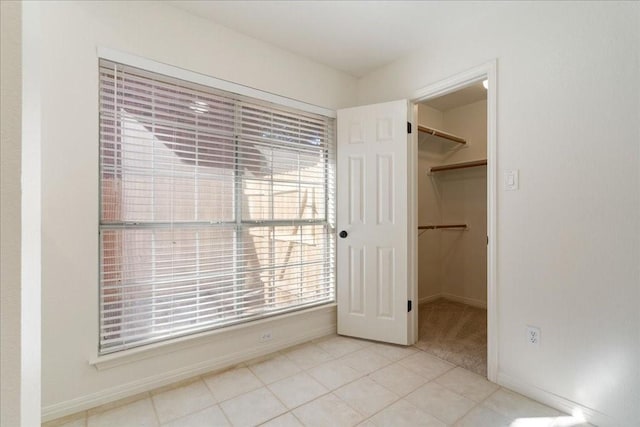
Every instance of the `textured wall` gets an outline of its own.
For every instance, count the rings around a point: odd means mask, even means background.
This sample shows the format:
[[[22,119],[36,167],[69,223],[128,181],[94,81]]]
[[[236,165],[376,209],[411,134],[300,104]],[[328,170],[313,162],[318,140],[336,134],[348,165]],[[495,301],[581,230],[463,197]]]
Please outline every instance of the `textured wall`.
[[[465,27],[449,28],[449,22],[431,21],[417,51],[359,80],[359,102],[363,104],[414,96],[417,90],[495,58],[498,62],[497,103],[497,165],[499,182],[505,169],[520,169],[520,191],[497,191],[497,237],[497,256],[499,380],[560,397],[594,410],[604,425],[633,425],[640,419],[640,309],[640,252],[640,158],[639,100],[640,4],[619,2],[533,3],[492,3]],[[527,324],[541,327],[541,345],[533,350],[525,341]]]
[[[0,272],[1,289],[0,294],[0,376],[1,380],[0,399],[0,426],[19,426],[21,422],[20,404],[21,382],[21,251],[21,78],[21,4],[17,2],[0,2],[1,35],[0,40],[0,115],[1,119],[0,128],[0,261],[2,265]]]

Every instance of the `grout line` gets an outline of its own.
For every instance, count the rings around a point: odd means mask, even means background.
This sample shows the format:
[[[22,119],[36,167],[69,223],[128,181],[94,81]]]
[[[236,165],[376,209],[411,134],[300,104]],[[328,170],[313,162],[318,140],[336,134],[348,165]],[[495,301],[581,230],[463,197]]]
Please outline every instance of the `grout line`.
[[[216,405],[217,404],[219,403],[218,400],[211,389],[207,383],[207,382],[204,377],[204,375],[199,375],[199,379],[204,383],[205,387],[209,393]]]
[[[228,422],[229,426],[233,426],[233,424],[226,413],[224,411],[220,406],[220,411],[222,414],[225,420]]]
[[[379,385],[396,396],[398,397],[372,414],[368,416],[360,412],[343,399],[336,395],[336,396],[346,404],[364,417],[363,422],[368,420],[372,418],[389,407],[401,400],[403,400],[406,396],[399,395],[383,386],[384,385],[375,383]],[[372,378],[371,380],[375,382]]]
[[[487,400],[492,396],[502,389],[501,385],[500,387],[499,385],[498,388],[485,397],[485,398],[478,402],[478,406],[479,405],[483,403]]]
[[[171,388],[157,394],[165,393],[182,388],[187,387],[200,381],[204,384],[206,390],[209,396],[212,400],[211,404],[200,408],[196,410],[180,416],[176,418],[169,419],[164,422],[164,424],[169,423],[205,410],[210,408],[214,406],[219,406],[216,398],[208,386],[202,375],[197,375],[186,380],[178,382],[184,385]],[[161,424],[159,415],[157,411],[157,407],[153,398],[156,395],[152,394],[153,390],[149,392],[151,401],[153,407],[160,426]]]
[[[285,412],[278,415],[265,421],[263,424],[271,420],[281,416],[285,414],[290,411],[290,410],[286,404],[280,398],[269,386],[270,385],[265,385],[265,387],[269,393],[273,395],[276,399],[276,400],[280,402],[283,407],[285,408]],[[288,376],[290,377],[282,378],[285,379],[290,378],[293,376]],[[277,382],[276,380],[274,383]]]
[[[308,371],[323,364],[338,361],[356,352],[367,348],[375,344],[375,342],[365,346],[347,353],[339,357],[335,357],[331,360],[324,362],[312,367],[302,370],[302,372],[307,374],[310,377],[328,390],[327,392],[317,396],[313,399],[307,401],[287,410],[287,412],[291,413],[295,418],[299,420],[293,413],[293,411],[301,407],[324,397],[330,394],[334,395],[338,399],[343,402],[349,407],[364,417],[363,422],[370,418],[363,414],[355,408],[350,405],[334,392],[339,389],[347,386],[366,377],[369,378],[371,374],[398,362],[412,355],[410,354],[394,361],[374,352],[377,355],[390,361],[388,363],[368,373],[362,374],[358,377],[333,389],[326,387],[315,378]],[[371,381],[373,381],[391,393],[399,397],[388,405],[383,408],[383,409],[402,399],[404,397],[397,394],[381,384],[370,378]],[[266,388],[287,408],[288,408],[269,387],[270,386],[265,384]],[[266,421],[265,423],[273,419],[283,415],[283,413]],[[289,378],[300,373],[300,372],[297,373],[281,379]]]
[[[75,422],[80,420],[84,421],[83,427],[87,427],[88,419],[87,410],[82,410],[84,411],[79,411],[59,418],[40,423],[40,427],[60,427],[65,425],[69,423]]]
[[[229,417],[224,410],[220,404],[217,405],[220,410],[220,411],[225,419],[226,419],[230,426],[233,426],[233,424],[230,419]]]
[[[127,405],[132,404],[151,397],[149,390],[145,392],[139,393],[110,402],[108,402],[80,412],[86,412],[87,416],[87,421],[91,416],[100,414],[123,407]],[[115,404],[120,401],[122,403]],[[49,422],[56,421],[57,420],[52,420]],[[73,413],[68,416],[74,415]]]
[[[294,418],[295,419],[302,425],[304,425],[304,423],[294,414],[292,410],[289,411],[289,412]]]
[[[316,400],[331,394],[342,401],[349,407],[364,417],[363,422],[370,419],[390,406],[405,398],[419,388],[439,378],[457,367],[473,372],[468,369],[450,362],[419,348],[414,345],[405,347],[415,349],[416,351],[396,359],[389,358],[371,349],[375,342],[347,337],[343,337],[349,340],[353,340],[362,345],[339,356],[337,356],[321,347],[317,343],[339,337],[338,335],[317,341],[312,340],[296,345],[302,347],[306,345],[315,345],[332,358],[307,368],[303,368],[287,355],[283,349],[264,356],[264,360],[254,363],[253,365],[271,360],[280,355],[301,370],[290,374],[271,383],[272,384],[299,374],[305,373],[328,390],[326,392],[308,401],[289,409],[285,403],[273,392],[267,383],[252,370],[250,365],[245,362],[226,369],[194,376],[190,379],[194,382],[198,380],[203,381],[214,402],[213,404],[177,418],[180,419],[217,405],[225,417],[231,424],[230,420],[221,405],[222,403],[264,387],[282,404],[286,411],[266,421],[266,422],[289,413],[298,420],[293,411]],[[371,375],[394,364],[398,364],[406,369],[400,362],[420,351],[453,366],[437,376],[428,380],[421,375],[416,374],[427,381],[405,394],[399,394],[389,389],[372,378]],[[310,374],[310,371],[324,364],[340,361],[361,350],[369,349],[373,353],[388,361],[371,372],[363,373],[348,365],[358,373],[358,377],[333,389],[326,387]],[[342,399],[334,392],[364,378],[368,378],[391,393],[399,397],[368,417]],[[262,386],[218,402],[204,376],[218,375],[245,367],[259,382]],[[156,420],[161,423],[153,397],[154,389],[146,393],[151,402]],[[478,406],[500,389],[500,387],[484,399],[476,404],[470,410]],[[88,425],[88,411],[85,411],[85,425]],[[126,405],[126,403],[110,409],[112,409]]]
[[[160,426],[163,426],[167,424],[190,416],[209,409],[215,406],[220,406],[215,403],[212,404],[198,409],[196,409],[196,410],[180,416],[176,418],[173,418],[168,420],[163,423],[159,423]],[[220,410],[222,411],[221,407]]]
[[[154,414],[156,418],[156,420],[159,426],[162,425],[158,413],[155,403],[151,394],[149,394],[150,403],[151,403]]]
[[[357,413],[364,417],[360,422],[364,422],[368,421],[397,402],[404,399],[416,390],[427,384],[435,381],[458,367],[472,373],[470,370],[442,359],[437,356],[428,354],[453,366],[434,378],[427,380],[422,375],[426,382],[405,394],[399,394],[389,389],[372,378],[371,375],[393,364],[398,363],[412,355],[410,354],[395,360],[389,359],[390,363],[384,365],[369,373],[363,374],[356,378],[324,393],[308,401],[294,407],[270,419],[265,421],[265,423],[284,415],[289,414],[302,423],[300,419],[296,417],[293,411],[305,405],[309,404],[330,394],[340,400]],[[368,378],[397,397],[374,413],[368,416],[363,413],[336,394],[337,390],[347,386],[364,378]],[[481,405],[493,395],[504,387],[499,387],[487,395],[486,397],[479,401],[464,397],[474,403],[473,406],[457,418],[455,422],[457,422],[469,413]],[[301,371],[309,375],[308,371],[316,367],[328,362],[338,361],[355,352],[365,348],[360,349],[347,353],[342,356],[305,369]],[[265,385],[284,406],[287,407],[269,387]],[[427,411],[425,412],[446,424],[446,422]],[[446,387],[442,386],[454,393],[460,394]],[[410,402],[406,400],[412,406],[417,407]],[[283,378],[284,379],[291,377],[293,375]],[[310,375],[316,382],[316,379]]]
[[[398,363],[403,360],[416,353],[409,354],[396,360],[389,359],[377,353],[376,354],[390,361],[390,363],[384,365],[371,372],[362,375],[331,390],[309,401],[292,408],[289,412],[323,397],[329,394],[333,395],[357,413],[364,417],[361,422],[366,421],[390,406],[403,399],[409,394],[421,387],[425,384],[429,382],[428,380],[423,384],[417,387],[405,395],[399,394],[389,389],[382,384],[378,383],[375,379],[371,378],[371,374],[372,374],[394,364]],[[369,416],[362,413],[356,408],[355,408],[335,393],[337,390],[343,388],[356,382],[364,378],[368,378],[375,383],[394,395],[399,397]],[[347,353],[339,358],[334,359],[331,361],[337,361],[357,351],[358,351],[371,346],[367,346],[353,352]],[[417,375],[426,380],[422,375],[416,374]],[[314,377],[309,374],[313,379],[317,381]],[[329,364],[330,361],[324,362]]]

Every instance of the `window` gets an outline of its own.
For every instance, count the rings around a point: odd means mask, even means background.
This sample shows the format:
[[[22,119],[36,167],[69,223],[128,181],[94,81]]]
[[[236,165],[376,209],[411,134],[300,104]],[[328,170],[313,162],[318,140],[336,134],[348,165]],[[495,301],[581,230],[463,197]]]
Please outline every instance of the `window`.
[[[334,209],[334,119],[299,111],[101,59],[100,66],[100,355],[112,352],[335,301],[333,213]]]

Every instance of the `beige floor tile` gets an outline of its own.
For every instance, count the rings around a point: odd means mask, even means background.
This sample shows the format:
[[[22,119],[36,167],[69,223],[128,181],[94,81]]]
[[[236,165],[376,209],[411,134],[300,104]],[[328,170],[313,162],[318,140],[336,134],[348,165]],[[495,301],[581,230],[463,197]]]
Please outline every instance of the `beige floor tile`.
[[[286,408],[282,404],[266,387],[252,391],[221,403],[220,406],[232,424],[237,427],[242,426],[253,426],[265,422],[286,412]]]
[[[589,427],[589,423],[583,423],[573,417],[566,415],[567,416],[547,417],[543,417],[539,416],[535,417],[521,417],[514,419],[509,422],[509,427]]]
[[[403,346],[391,344],[375,343],[374,344],[366,348],[368,348],[377,353],[394,362],[416,353],[418,350],[413,347],[409,346]]]
[[[466,414],[469,410],[475,406],[475,402],[444,387],[434,382],[431,382],[424,385],[408,395],[405,399],[412,404],[442,421],[448,424],[452,424]]]
[[[368,417],[374,414],[398,399],[399,397],[384,387],[375,382],[368,377],[364,377],[342,387],[336,390],[334,393],[353,408],[365,416]]]
[[[429,427],[446,427],[446,425],[434,417],[416,407],[405,400],[402,399],[383,410],[369,420],[379,427],[416,427],[420,426]]]
[[[203,379],[217,401],[221,402],[226,400],[256,389],[262,387],[263,383],[247,368],[237,368],[217,374],[209,376]]]
[[[161,425],[164,427],[226,427],[231,425],[218,405],[216,405],[200,411]]]
[[[111,427],[115,426],[124,427],[128,426],[145,427],[159,426],[150,397],[131,403],[102,412],[91,415],[88,419],[88,427]]]
[[[567,415],[564,415],[556,417],[550,417],[550,427],[596,427],[591,424],[571,416]],[[518,423],[517,419],[513,424],[513,427],[526,427],[531,424],[531,419],[524,419],[522,423]]]
[[[285,414],[271,420],[260,426],[264,427],[303,427],[303,424],[290,412],[285,413]]]
[[[434,381],[476,402],[480,402],[497,390],[499,386],[472,372],[462,368],[457,367],[439,377]]]
[[[124,406],[150,397],[150,393],[144,392],[130,396],[110,402],[104,404],[87,410],[87,417],[101,413],[112,409],[119,408]]]
[[[87,424],[87,420],[85,419],[77,419],[79,420],[70,421],[66,423],[61,425],[60,427],[85,427]]]
[[[285,356],[293,361],[301,368],[306,370],[328,361],[335,359],[332,355],[325,351],[319,346],[313,343],[309,343],[302,346],[299,346],[284,352]]]
[[[267,387],[290,409],[294,408],[312,400],[328,392],[328,389],[326,388],[305,372],[303,372],[271,384]]]
[[[52,420],[48,422],[42,424],[41,427],[85,427],[87,422],[87,414],[86,410],[81,412],[75,413],[67,416]]]
[[[160,422],[164,423],[198,411],[213,405],[216,401],[202,379],[189,384],[152,395],[152,399]]]
[[[508,419],[513,420],[519,418],[542,417],[555,417],[562,414],[558,411],[514,392],[501,388],[484,401],[482,405],[502,415]]]
[[[269,384],[297,373],[301,371],[301,368],[288,358],[282,355],[278,355],[272,358],[249,366],[249,369],[266,384]]]
[[[354,426],[364,419],[361,415],[338,397],[332,394],[328,394],[304,405],[298,408],[293,411],[294,415],[307,427],[324,427],[328,426],[337,427],[341,427]]]
[[[158,426],[161,422],[163,427],[244,426],[264,425],[272,427],[283,426],[423,426],[442,427],[446,425],[461,427],[526,427],[534,420],[537,427],[591,427],[544,405],[493,384],[481,376],[414,348],[372,342],[337,336],[333,336],[254,360],[246,366],[156,391],[149,397],[148,393],[97,408],[66,418],[47,423],[42,427]],[[466,333],[463,328],[456,333]]]
[[[369,377],[378,383],[382,385],[400,396],[405,396],[427,382],[426,379],[398,363],[394,363],[370,374]]]
[[[368,374],[385,366],[389,365],[391,361],[383,356],[371,350],[371,347],[367,347],[349,354],[341,358],[340,360],[362,374]]]
[[[483,406],[478,406],[474,408],[462,418],[454,424],[457,427],[509,427],[509,420],[501,415]]]
[[[399,363],[414,372],[429,380],[439,376],[455,367],[451,364],[421,351],[416,353],[401,360]]]
[[[362,348],[366,346],[364,342],[355,339],[339,336],[334,336],[317,342],[317,345],[325,351],[333,356],[333,357],[338,358]]]
[[[335,360],[327,362],[309,370],[308,373],[324,386],[330,390],[333,390],[362,376],[362,374],[353,368],[347,365],[342,360]]]
[[[86,427],[87,423],[86,415],[85,417],[69,420],[63,421],[53,420],[57,423],[48,423],[42,424],[42,427]]]

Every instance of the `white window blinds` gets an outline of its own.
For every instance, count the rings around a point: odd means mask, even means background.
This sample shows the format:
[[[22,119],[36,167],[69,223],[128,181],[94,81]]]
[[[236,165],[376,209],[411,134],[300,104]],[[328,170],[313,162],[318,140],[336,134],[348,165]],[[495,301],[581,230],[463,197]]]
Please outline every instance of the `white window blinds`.
[[[101,187],[100,252],[100,354],[107,353],[334,301],[334,235],[332,230],[334,205],[334,119],[291,109],[104,60],[100,60],[100,183]]]

